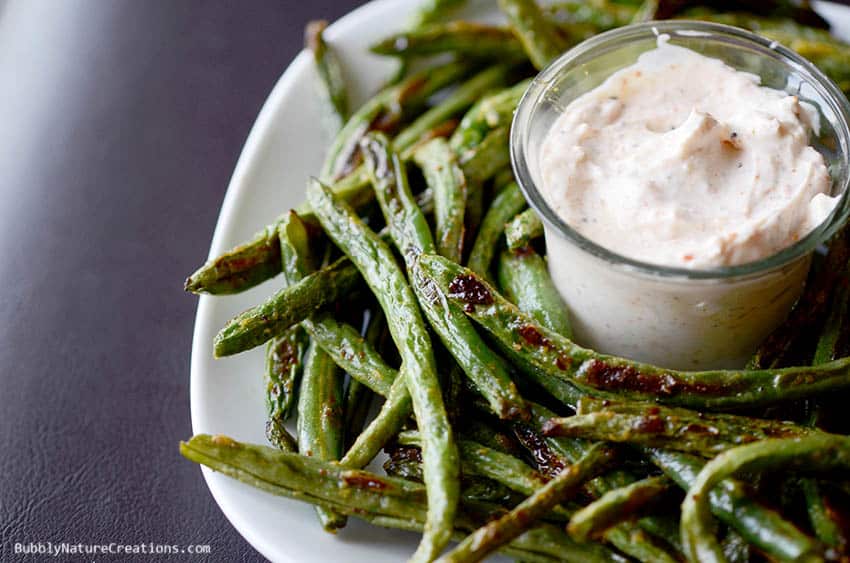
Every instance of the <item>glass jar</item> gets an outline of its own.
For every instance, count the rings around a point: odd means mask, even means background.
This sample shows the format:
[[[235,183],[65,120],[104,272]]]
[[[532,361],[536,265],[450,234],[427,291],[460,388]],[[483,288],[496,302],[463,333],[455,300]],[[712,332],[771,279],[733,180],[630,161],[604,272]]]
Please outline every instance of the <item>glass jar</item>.
[[[782,322],[801,293],[810,265],[813,251],[835,233],[849,216],[848,192],[850,149],[850,105],[841,91],[811,63],[777,43],[741,29],[713,23],[686,21],[665,21],[633,25],[609,31],[585,41],[556,60],[535,78],[518,106],[511,129],[511,155],[515,174],[528,202],[543,219],[550,274],[570,311],[576,343],[601,351],[671,368],[686,369],[735,368],[743,365],[762,340]],[[541,192],[540,149],[544,138],[567,104],[596,87],[613,73],[636,62],[639,54],[655,48],[660,34],[669,35],[669,42],[723,61],[731,67],[760,76],[763,86],[788,92],[817,109],[820,125],[809,143],[823,155],[832,179],[832,195],[842,194],[838,204],[825,221],[804,238],[773,255],[748,264],[699,270],[660,266],[624,257],[587,239],[565,222],[550,206]]]

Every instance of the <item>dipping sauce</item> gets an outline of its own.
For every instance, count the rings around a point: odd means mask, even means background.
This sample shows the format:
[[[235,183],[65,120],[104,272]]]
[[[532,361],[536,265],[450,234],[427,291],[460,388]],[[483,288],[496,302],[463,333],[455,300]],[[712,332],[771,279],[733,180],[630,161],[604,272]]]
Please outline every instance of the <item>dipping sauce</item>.
[[[629,25],[589,39],[558,58],[533,81],[517,109],[511,133],[511,155],[519,186],[544,222],[547,263],[553,281],[569,310],[575,342],[594,350],[670,368],[705,369],[742,367],[760,344],[784,320],[802,292],[816,245],[825,241],[845,219],[850,205],[843,196],[850,182],[850,103],[834,84],[810,64],[782,46],[741,29],[703,22],[669,21]]]
[[[657,48],[641,54],[636,63],[612,74],[601,85],[570,102],[544,138],[540,154],[542,193],[551,207],[576,231],[604,248],[632,259],[664,266],[697,269],[744,264],[768,257],[798,241],[825,220],[839,200],[829,195],[831,179],[822,155],[810,146],[809,139],[818,126],[816,110],[783,91],[761,87],[758,75],[737,71],[721,61],[669,43],[661,35]]]

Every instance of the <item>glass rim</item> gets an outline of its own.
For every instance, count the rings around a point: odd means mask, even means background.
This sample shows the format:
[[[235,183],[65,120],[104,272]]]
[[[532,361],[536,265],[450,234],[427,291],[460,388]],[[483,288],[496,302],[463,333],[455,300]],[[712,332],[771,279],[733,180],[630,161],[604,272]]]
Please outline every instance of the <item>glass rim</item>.
[[[694,39],[729,36],[762,50],[766,49],[779,55],[780,60],[807,83],[811,84],[838,117],[838,124],[833,124],[839,137],[845,137],[841,152],[844,168],[850,167],[850,103],[836,84],[809,61],[777,42],[740,28],[718,23],[687,20],[645,22],[617,28],[592,37],[575,46],[552,62],[535,77],[521,98],[512,121],[510,136],[510,156],[517,182],[527,201],[547,225],[580,249],[618,268],[655,277],[708,280],[748,277],[778,269],[808,255],[832,236],[845,222],[850,214],[850,176],[845,180],[839,201],[831,213],[814,229],[795,243],[764,258],[738,265],[699,269],[666,266],[627,257],[590,240],[568,225],[550,206],[540,192],[531,176],[526,159],[524,142],[528,132],[532,112],[547,92],[554,78],[577,60],[595,49],[617,40],[635,40],[663,34]]]

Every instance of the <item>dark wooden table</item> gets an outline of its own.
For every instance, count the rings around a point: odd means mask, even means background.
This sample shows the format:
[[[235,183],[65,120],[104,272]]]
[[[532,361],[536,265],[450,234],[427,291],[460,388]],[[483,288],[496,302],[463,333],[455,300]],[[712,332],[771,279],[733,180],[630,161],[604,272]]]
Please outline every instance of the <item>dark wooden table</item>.
[[[227,183],[256,114],[282,71],[301,48],[303,26],[308,18],[336,19],[360,3],[353,0],[231,0],[0,0],[0,399],[0,560],[13,562],[15,542],[210,544],[214,561],[260,560],[260,556],[235,532],[212,499],[196,466],[179,457],[177,443],[191,434],[189,411],[189,358],[196,299],[182,292],[183,278],[206,254]],[[55,561],[94,559],[66,556]]]

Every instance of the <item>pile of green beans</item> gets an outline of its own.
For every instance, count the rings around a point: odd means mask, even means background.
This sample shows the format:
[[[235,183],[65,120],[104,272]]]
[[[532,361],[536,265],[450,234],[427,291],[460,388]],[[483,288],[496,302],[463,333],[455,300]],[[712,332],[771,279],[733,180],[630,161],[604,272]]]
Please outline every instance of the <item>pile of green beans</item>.
[[[394,79],[357,109],[350,105],[343,69],[324,33],[326,22],[310,22],[304,37],[314,61],[330,139],[323,167],[307,182],[306,203],[284,213],[252,239],[207,262],[186,280],[186,290],[197,294],[232,295],[273,279],[271,297],[228,322],[214,339],[216,357],[240,353],[265,344],[264,386],[269,446],[243,444],[224,436],[196,435],[179,446],[184,457],[273,494],[314,504],[323,529],[337,533],[352,516],[379,526],[422,532],[413,561],[471,562],[497,551],[520,561],[850,561],[850,430],[840,409],[850,393],[850,228],[837,233],[787,321],[763,343],[745,370],[674,371],[595,352],[573,343],[570,314],[549,277],[542,221],[526,204],[509,166],[508,133],[515,108],[535,72],[585,37],[634,21],[675,17],[706,19],[750,28],[802,52],[847,91],[850,87],[850,47],[833,38],[806,2],[692,2],[685,0],[561,0],[541,6],[532,0],[494,0],[508,23],[500,26],[451,19],[464,0],[427,0],[401,31],[372,45],[371,51],[400,60]],[[381,475],[363,469],[384,450],[390,456]]]

